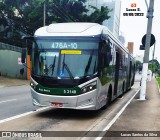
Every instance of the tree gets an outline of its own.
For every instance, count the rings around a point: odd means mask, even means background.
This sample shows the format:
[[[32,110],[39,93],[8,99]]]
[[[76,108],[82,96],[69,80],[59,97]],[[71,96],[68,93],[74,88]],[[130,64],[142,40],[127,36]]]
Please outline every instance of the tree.
[[[40,21],[42,17],[42,15],[37,14],[39,13],[43,13],[43,11],[39,2],[39,0],[16,0],[12,1],[8,0],[2,0],[2,2],[0,2],[0,11],[1,15],[0,19],[3,21],[0,26],[3,27],[4,25],[4,29],[1,32],[2,35],[0,39],[1,42],[8,43],[14,45],[21,46],[21,36],[24,35],[33,35],[34,30],[42,25],[37,21]]]
[[[20,39],[22,35],[33,35],[36,29],[43,26],[43,9],[44,3],[45,1],[47,11],[46,12],[46,23],[47,25],[52,23],[67,22],[92,22],[101,23],[110,17],[108,15],[111,10],[106,7],[103,6],[99,9],[93,6],[89,7],[93,9],[93,12],[89,15],[88,10],[85,4],[86,0],[11,0],[1,0],[0,3],[0,26],[5,28],[1,31],[0,32],[0,36],[1,34],[0,41],[2,42],[6,42],[14,45],[21,46],[21,39]]]
[[[109,14],[109,12],[113,11],[107,8],[109,7],[105,6],[101,6],[101,9],[99,9],[93,6],[89,6],[93,9],[94,9],[94,12],[90,14],[92,15],[87,16],[86,20],[83,21],[93,22],[97,23],[102,24],[103,21],[108,19],[111,17],[107,14]]]
[[[149,62],[149,68],[153,73],[154,71],[154,73],[158,71],[159,67],[159,62],[155,59],[151,60]]]
[[[136,60],[136,69],[138,70],[141,65],[142,67],[142,63],[138,60]]]
[[[51,0],[53,1],[48,4],[49,8],[48,12],[49,20],[51,17],[51,20],[54,19],[54,21],[55,22],[93,22],[102,24],[103,21],[110,18],[108,15],[111,10],[106,6],[102,6],[101,9],[99,9],[93,6],[90,6],[90,8],[94,10],[93,11],[91,14],[88,14],[89,11],[84,4],[87,1],[85,0],[78,0],[80,1],[74,0]],[[52,21],[51,21],[49,22],[54,22]]]

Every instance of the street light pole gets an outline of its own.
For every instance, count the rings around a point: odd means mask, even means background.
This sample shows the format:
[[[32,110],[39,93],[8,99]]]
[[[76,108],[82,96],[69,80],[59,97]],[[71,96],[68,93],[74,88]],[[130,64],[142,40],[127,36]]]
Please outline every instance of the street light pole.
[[[44,2],[43,17],[43,26],[45,26],[46,20],[46,0]]]
[[[148,63],[149,59],[150,45],[151,38],[152,22],[153,17],[154,5],[154,0],[150,0],[149,8],[146,10],[148,10],[147,15],[148,20],[147,27],[147,31],[145,45],[145,49],[143,63],[142,77],[141,84],[140,96],[140,100],[145,100],[146,90],[147,73],[148,69]]]
[[[154,59],[155,49],[156,42],[155,41],[154,46],[152,58],[152,78],[153,76],[154,71],[153,68],[153,63]]]

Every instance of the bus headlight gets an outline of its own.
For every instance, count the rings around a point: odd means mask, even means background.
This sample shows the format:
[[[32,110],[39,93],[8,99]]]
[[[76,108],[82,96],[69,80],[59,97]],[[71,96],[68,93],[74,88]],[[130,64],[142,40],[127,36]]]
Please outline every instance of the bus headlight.
[[[34,90],[36,88],[36,84],[32,81],[31,80],[30,85]]]
[[[82,94],[93,90],[97,88],[97,82],[95,81],[81,88],[81,92]]]

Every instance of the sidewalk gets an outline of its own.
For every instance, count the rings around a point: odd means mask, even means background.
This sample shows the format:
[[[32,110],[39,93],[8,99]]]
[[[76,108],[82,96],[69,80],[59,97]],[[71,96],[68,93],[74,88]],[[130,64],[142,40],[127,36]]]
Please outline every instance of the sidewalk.
[[[113,125],[109,130],[110,131],[127,131],[126,134],[128,131],[132,131],[133,132],[128,132],[131,134],[135,132],[138,133],[142,133],[139,131],[146,131],[149,135],[149,131],[154,131],[160,136],[160,99],[160,94],[158,90],[158,86],[155,78],[152,78],[152,81],[148,82],[147,83],[146,96],[146,100],[144,101],[137,100],[139,99],[139,93],[136,98],[132,100],[132,101],[125,110],[119,118]],[[105,137],[102,139],[113,140],[147,140],[156,140],[160,139],[160,137],[134,137],[133,136],[129,137],[124,137],[121,136],[117,137]],[[159,132],[156,132],[157,131],[159,131]]]
[[[25,85],[29,85],[30,81],[28,80],[18,79],[12,78],[1,76],[0,77],[0,88],[4,87],[17,86]]]

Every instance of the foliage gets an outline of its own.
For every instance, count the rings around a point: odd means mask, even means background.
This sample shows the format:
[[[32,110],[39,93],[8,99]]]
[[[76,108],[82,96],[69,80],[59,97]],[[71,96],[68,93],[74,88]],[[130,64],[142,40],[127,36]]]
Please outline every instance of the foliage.
[[[32,3],[32,0],[18,0],[14,1],[6,0],[2,0],[4,1],[0,2],[0,8],[2,16],[1,15],[1,20],[3,20],[2,24],[1,22],[1,27],[5,27],[1,30],[1,42],[8,43],[14,45],[20,46],[21,44],[21,39],[20,39],[22,35],[28,35],[26,34],[32,35],[35,30],[36,27],[37,29],[40,25],[39,20],[42,20],[42,16],[39,14],[37,13],[43,12],[41,5],[38,5],[38,0],[34,0]]]
[[[138,60],[136,60],[136,70],[138,70],[141,65],[142,67],[142,63]]]
[[[97,9],[97,8],[93,6],[89,6],[95,10],[93,11],[95,12],[91,13],[91,15],[87,17],[84,21],[94,22],[97,23],[102,24],[102,23],[106,18],[106,20],[110,18],[110,16],[108,16],[108,13],[112,11],[113,10],[108,9],[107,6],[103,7],[105,6],[101,6],[101,9]]]
[[[136,66],[138,66],[142,64],[139,60],[136,60]]]
[[[43,26],[43,18],[44,10],[43,12],[44,3],[45,1],[46,9],[46,25],[56,22],[56,23],[63,22],[93,22],[100,23],[100,24],[105,20],[109,18],[108,14],[111,10],[106,7],[102,6],[99,10],[95,7],[91,6],[90,7],[93,11],[90,15],[88,10],[85,4],[86,0],[1,0],[0,3],[0,41],[6,43],[8,43],[14,45],[21,46],[21,36],[26,35],[33,35],[36,29]]]
[[[153,72],[157,72],[158,70],[158,68],[156,64],[149,64],[149,69]]]
[[[160,78],[160,69],[157,70],[157,74]]]
[[[154,59],[155,60],[150,60],[149,63],[149,68],[152,72],[156,73],[154,72],[158,72],[159,66],[159,62],[158,61]]]
[[[160,77],[157,77],[156,79],[158,83],[158,84],[160,88]]]

